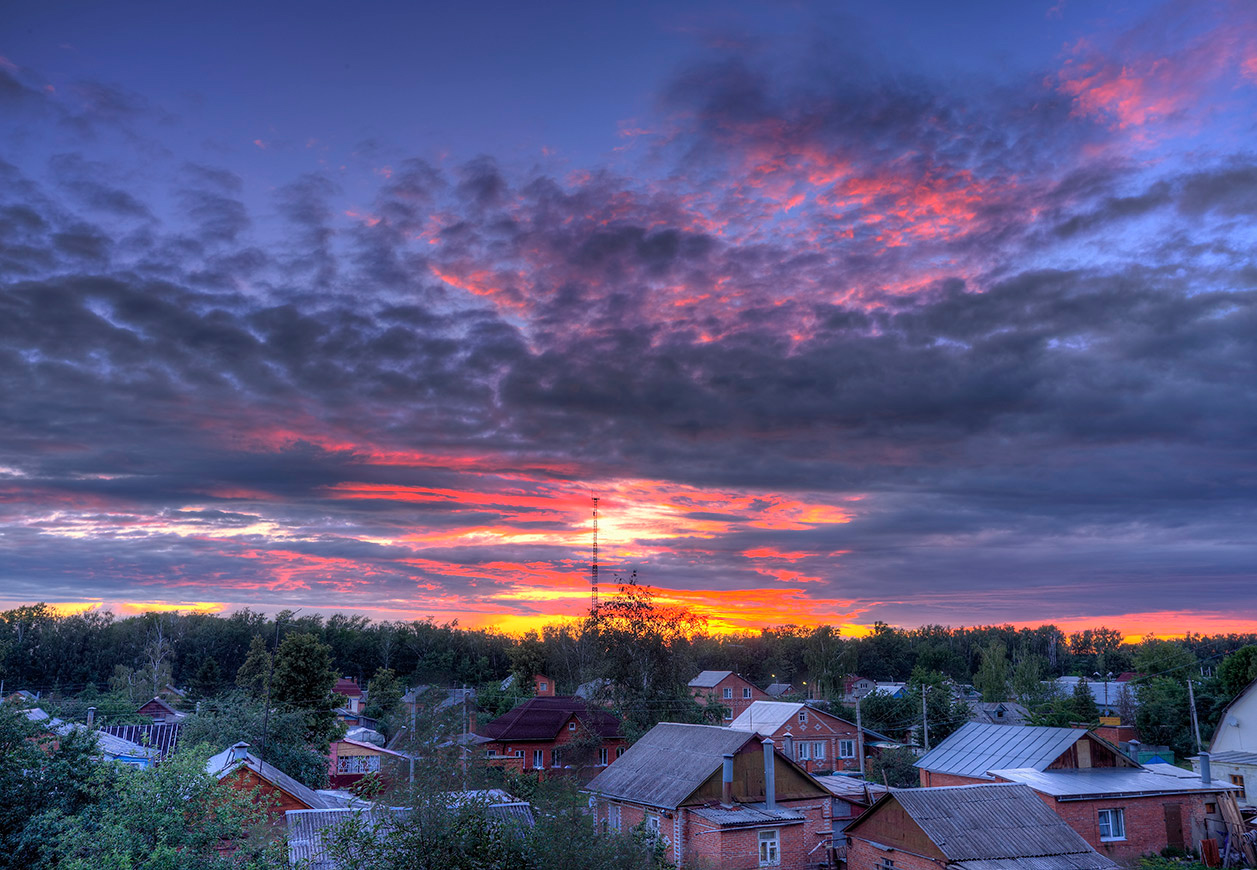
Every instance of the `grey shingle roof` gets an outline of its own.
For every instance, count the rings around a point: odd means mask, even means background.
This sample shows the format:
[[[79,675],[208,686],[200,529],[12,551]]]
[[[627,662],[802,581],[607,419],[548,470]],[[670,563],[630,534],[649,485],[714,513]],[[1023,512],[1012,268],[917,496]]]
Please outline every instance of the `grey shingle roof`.
[[[1013,728],[1003,725],[967,723],[915,762],[915,766],[932,771],[972,777],[988,778],[987,771],[994,769],[1030,768],[1042,770],[1088,732],[1084,729],[1037,727],[1031,726]]]
[[[734,673],[728,670],[721,671],[709,670],[704,670],[688,683],[689,687],[694,688],[713,688],[722,680]]]
[[[1029,858],[1062,860],[1039,860],[1042,870],[1100,870],[1117,866],[1091,849],[1085,840],[1050,809],[1027,787],[1016,784],[984,784],[967,786],[913,789],[893,789],[888,799],[895,799],[950,862],[964,862],[961,866],[975,870],[1031,866],[1023,861]],[[847,829],[852,835],[859,836],[860,823],[877,811],[872,810]]]
[[[724,753],[735,753],[749,742],[760,738],[753,734],[724,727],[661,722],[586,785],[587,791],[661,808],[674,809],[722,766]]]

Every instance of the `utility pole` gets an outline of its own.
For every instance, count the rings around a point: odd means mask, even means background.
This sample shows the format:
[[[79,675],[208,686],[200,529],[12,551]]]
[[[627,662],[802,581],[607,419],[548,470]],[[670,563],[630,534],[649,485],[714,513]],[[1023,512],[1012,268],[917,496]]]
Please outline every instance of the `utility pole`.
[[[1201,750],[1201,740],[1193,688],[1192,681],[1189,677],[1187,681],[1189,696],[1191,718],[1198,754]]]
[[[276,614],[276,633],[275,650],[271,657],[268,672],[266,697],[263,728],[261,738],[261,745],[259,749],[259,762],[264,764],[268,729],[274,668],[280,642],[280,614]],[[291,614],[297,614],[303,608],[299,608]]]
[[[864,734],[862,725],[861,704],[861,698],[857,694],[856,701],[857,747],[857,757],[858,763],[861,773],[861,778],[865,777]]]
[[[923,727],[923,731],[924,749],[928,752],[930,748],[929,741],[928,722],[926,702],[927,686],[922,685],[922,705]]]

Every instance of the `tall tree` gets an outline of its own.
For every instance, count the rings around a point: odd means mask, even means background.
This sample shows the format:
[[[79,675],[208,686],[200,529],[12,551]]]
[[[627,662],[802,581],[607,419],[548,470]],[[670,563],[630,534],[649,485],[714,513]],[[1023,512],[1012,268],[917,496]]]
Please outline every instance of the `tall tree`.
[[[1072,698],[1072,708],[1076,718],[1076,722],[1089,724],[1099,722],[1099,709],[1087,680],[1083,678],[1075,685]]]
[[[276,654],[273,683],[272,699],[282,709],[302,713],[307,724],[307,739],[313,746],[325,745],[340,732],[331,692],[337,681],[336,671],[332,668],[330,648],[322,643],[312,634],[301,632],[285,636]]]
[[[981,692],[983,701],[992,702],[1004,701],[1008,699],[1010,670],[1005,643],[993,639],[983,651],[980,667],[974,678],[974,687]]]
[[[247,657],[236,673],[236,685],[257,699],[266,697],[272,670],[272,658],[261,635],[254,635],[251,640]]]
[[[1257,679],[1257,645],[1247,645],[1223,659],[1217,669],[1218,690],[1227,700],[1236,696],[1246,688],[1248,684]]]

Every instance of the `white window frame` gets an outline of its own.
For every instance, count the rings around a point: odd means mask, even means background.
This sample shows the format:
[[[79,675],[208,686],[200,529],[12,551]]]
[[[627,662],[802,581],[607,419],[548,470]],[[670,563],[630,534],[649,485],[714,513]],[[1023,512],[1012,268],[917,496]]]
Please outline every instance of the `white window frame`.
[[[605,767],[608,763],[608,751],[606,747],[599,748],[599,764]]]
[[[826,756],[826,745],[824,741],[817,741],[813,743],[813,759],[817,761],[823,761]]]
[[[810,744],[805,741],[800,741],[795,744],[796,756],[796,760],[801,761],[810,760]]]
[[[661,836],[661,820],[659,815],[655,813],[647,813],[644,818],[643,823],[645,831],[651,836],[657,839]]]
[[[780,833],[779,829],[759,830],[757,838],[759,861],[757,865],[761,867],[772,866],[777,866],[781,864]]]
[[[856,754],[856,740],[852,739],[840,739],[838,742],[839,754],[839,758],[854,758]]]
[[[540,749],[534,749],[532,755],[532,765],[533,769],[544,769],[544,750]]]
[[[548,683],[545,681],[539,681],[538,686],[538,692],[544,692],[548,691]]]
[[[748,699],[752,698],[752,689],[748,687],[744,687],[742,695],[743,699]]]
[[[876,870],[895,870],[895,865],[893,859],[886,857],[882,857],[876,866]]]
[[[1120,808],[1100,809],[1097,815],[1097,821],[1100,834],[1100,842],[1126,841],[1126,836],[1124,820],[1124,810]]]
[[[568,727],[568,732],[574,732],[576,729],[576,722],[572,721],[574,722],[569,722]]]
[[[626,747],[620,746],[616,748],[615,758],[621,757],[624,753]]]
[[[807,710],[800,710],[798,714],[798,720],[799,724],[807,725]]]
[[[621,831],[622,824],[621,809],[619,804],[612,803],[608,807],[608,814],[607,818],[608,828],[613,831],[617,832]]]
[[[562,767],[561,752],[560,748],[556,746],[551,751],[551,768],[558,768]]]
[[[725,687],[722,693],[723,699],[728,700],[732,700],[733,696],[733,689],[730,687]]]

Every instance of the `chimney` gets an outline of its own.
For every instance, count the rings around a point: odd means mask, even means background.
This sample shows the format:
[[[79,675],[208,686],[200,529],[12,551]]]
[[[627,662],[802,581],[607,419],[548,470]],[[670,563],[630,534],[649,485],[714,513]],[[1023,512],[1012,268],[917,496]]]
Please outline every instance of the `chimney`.
[[[765,738],[763,742],[765,785],[765,801],[768,811],[776,811],[774,741],[770,738]]]
[[[726,806],[731,806],[733,802],[732,799],[732,789],[734,757],[733,753],[725,753],[723,757],[722,799],[722,803]]]
[[[1128,742],[1128,756],[1137,764],[1139,764],[1139,753],[1141,746],[1140,741],[1133,739]]]
[[[87,713],[86,724],[89,729],[93,727],[95,714],[96,710],[95,706],[88,706]]]
[[[243,761],[247,759],[249,744],[243,741],[235,744],[231,747],[230,762]]]
[[[1202,782],[1205,786],[1211,786],[1211,757],[1209,753],[1203,751],[1198,754],[1200,769],[1200,774]]]
[[[788,731],[783,737],[783,753],[789,758],[793,760],[795,758],[794,745],[794,739],[791,733]]]

